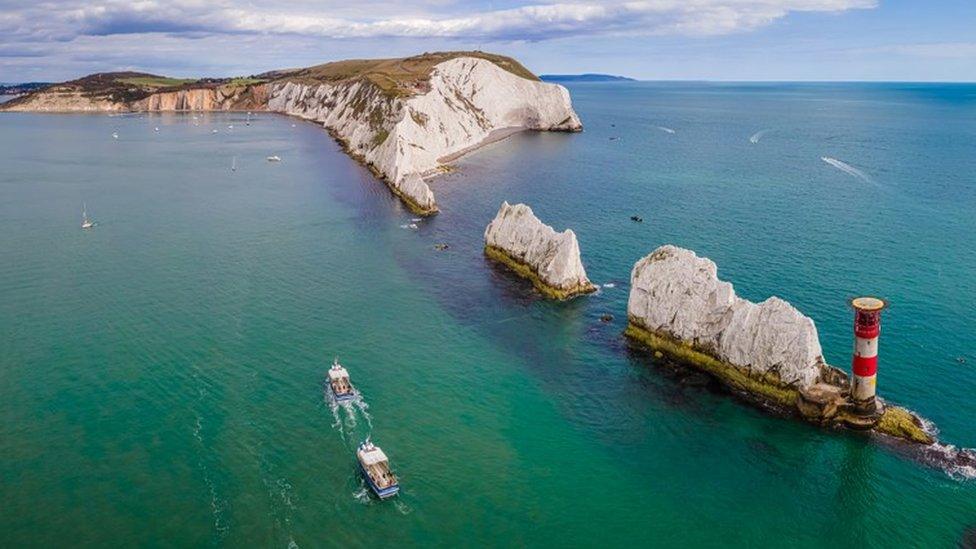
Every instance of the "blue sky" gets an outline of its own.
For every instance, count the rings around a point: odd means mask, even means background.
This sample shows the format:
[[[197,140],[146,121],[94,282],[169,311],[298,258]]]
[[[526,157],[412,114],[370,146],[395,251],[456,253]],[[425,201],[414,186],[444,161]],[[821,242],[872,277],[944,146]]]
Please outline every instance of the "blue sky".
[[[576,2],[572,0],[501,0],[490,2],[447,0],[400,2],[392,0],[174,0],[98,1],[60,0],[0,0],[0,82],[63,80],[100,71],[137,70],[182,77],[243,75],[352,57],[389,57],[446,49],[477,49],[513,55],[537,73],[605,72],[647,79],[746,80],[857,80],[976,81],[976,0],[610,0],[603,2]]]

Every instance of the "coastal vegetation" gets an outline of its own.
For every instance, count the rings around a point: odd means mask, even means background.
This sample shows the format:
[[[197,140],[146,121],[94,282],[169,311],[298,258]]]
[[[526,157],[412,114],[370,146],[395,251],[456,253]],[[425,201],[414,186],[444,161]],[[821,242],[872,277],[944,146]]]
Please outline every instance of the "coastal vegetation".
[[[515,75],[529,80],[538,81],[539,78],[517,61],[509,57],[477,51],[451,51],[428,53],[405,58],[343,60],[301,69],[285,75],[284,79],[303,84],[340,83],[363,79],[374,85],[384,94],[390,97],[406,97],[427,92],[430,75],[436,65],[458,57],[473,57],[487,60]]]

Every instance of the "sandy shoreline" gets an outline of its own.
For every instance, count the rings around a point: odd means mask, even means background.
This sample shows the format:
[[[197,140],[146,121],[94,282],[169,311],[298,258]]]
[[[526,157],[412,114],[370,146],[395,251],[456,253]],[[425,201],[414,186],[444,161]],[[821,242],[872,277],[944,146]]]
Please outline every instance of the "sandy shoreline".
[[[513,126],[493,130],[481,141],[473,145],[464,148],[458,151],[438,158],[437,161],[440,164],[446,164],[454,161],[489,144],[497,142],[517,133],[529,130],[524,127]]]

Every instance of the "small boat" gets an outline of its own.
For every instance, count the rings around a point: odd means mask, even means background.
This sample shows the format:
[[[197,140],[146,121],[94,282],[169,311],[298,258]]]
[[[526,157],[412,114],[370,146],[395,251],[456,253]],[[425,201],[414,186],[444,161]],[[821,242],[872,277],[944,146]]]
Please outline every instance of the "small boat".
[[[278,155],[267,156],[267,161],[272,162],[279,162],[282,160],[281,159]]]
[[[213,134],[217,134],[218,132],[218,130],[217,129],[213,129],[211,133]]]
[[[362,475],[374,493],[381,499],[386,499],[396,495],[399,490],[398,480],[389,467],[389,461],[384,452],[368,438],[357,448],[357,457]]]
[[[159,127],[154,127],[154,131],[157,132],[161,131],[160,130]]]
[[[237,167],[236,166],[236,156],[232,158],[232,164],[231,169],[232,171],[236,171]]]
[[[82,229],[89,229],[94,227],[94,222],[88,217],[87,212],[86,204],[83,202],[83,220],[81,226]]]
[[[632,215],[630,218],[632,221],[640,223],[643,222],[643,218],[637,215]]]
[[[342,402],[352,400],[355,396],[355,392],[351,384],[348,372],[339,362],[337,356],[328,372],[330,387],[337,401]]]
[[[117,139],[116,140],[120,137],[119,136],[118,132],[113,132],[112,135],[113,139]]]

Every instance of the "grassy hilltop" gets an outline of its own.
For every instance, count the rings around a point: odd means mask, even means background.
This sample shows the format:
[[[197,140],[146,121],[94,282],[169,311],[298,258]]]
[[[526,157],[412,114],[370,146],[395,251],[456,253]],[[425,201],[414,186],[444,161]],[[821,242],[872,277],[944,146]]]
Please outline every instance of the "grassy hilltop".
[[[363,79],[373,84],[389,97],[405,97],[427,91],[430,75],[435,65],[457,57],[475,57],[485,59],[513,74],[531,80],[540,79],[513,58],[477,51],[431,52],[404,58],[343,60],[305,68],[276,70],[248,77],[183,79],[138,72],[121,72],[97,73],[74,80],[47,86],[32,92],[53,94],[80,93],[87,97],[125,103],[136,101],[157,93],[192,89],[225,87],[245,87],[272,82],[294,81],[305,84],[342,83]],[[9,107],[26,100],[33,94],[28,94],[8,102]]]

